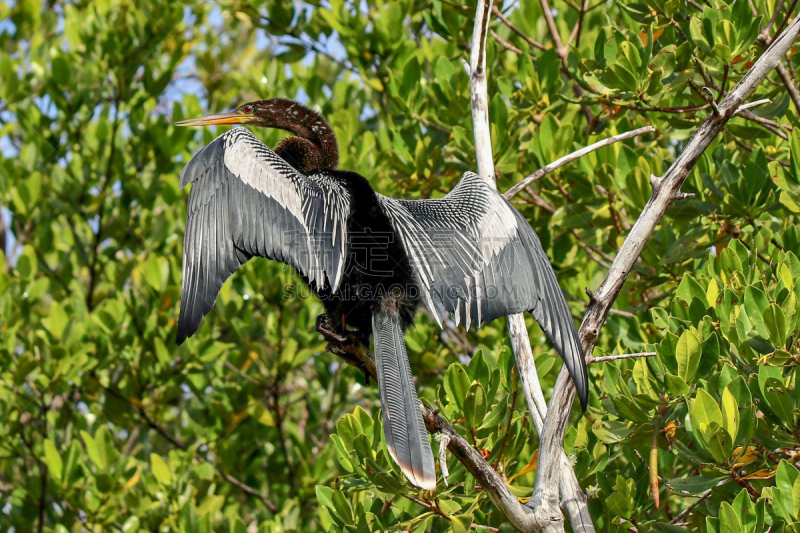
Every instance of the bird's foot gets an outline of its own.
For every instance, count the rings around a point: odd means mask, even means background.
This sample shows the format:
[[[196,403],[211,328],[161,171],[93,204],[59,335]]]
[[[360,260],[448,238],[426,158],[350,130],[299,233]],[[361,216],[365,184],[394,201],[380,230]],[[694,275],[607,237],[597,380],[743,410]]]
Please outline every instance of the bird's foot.
[[[348,344],[353,342],[352,335],[343,335],[335,331],[330,317],[326,312],[317,316],[316,321],[316,330],[320,333],[330,342],[335,342],[341,344]]]
[[[323,335],[328,342],[327,351],[334,353],[340,357],[347,363],[362,370],[364,374],[365,385],[369,385],[369,380],[370,376],[366,366],[363,362],[356,357],[351,356],[347,348],[359,343],[367,344],[369,341],[367,336],[366,340],[353,333],[349,333],[343,335],[333,329],[331,318],[326,312],[316,317],[316,330]]]

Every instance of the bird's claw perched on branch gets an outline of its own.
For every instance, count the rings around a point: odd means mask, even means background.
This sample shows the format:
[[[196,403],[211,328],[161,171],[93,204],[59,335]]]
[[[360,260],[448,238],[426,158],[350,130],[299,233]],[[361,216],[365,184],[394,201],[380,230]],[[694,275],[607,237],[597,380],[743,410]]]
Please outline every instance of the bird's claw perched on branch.
[[[349,333],[341,334],[336,331],[328,314],[324,313],[317,316],[316,321],[316,329],[329,342],[326,351],[333,353],[341,358],[347,363],[360,369],[364,372],[365,385],[369,385],[370,374],[364,362],[356,356],[351,354],[353,348],[358,344],[362,342],[356,335]]]
[[[335,342],[341,344],[349,342],[353,342],[352,335],[338,333],[332,323],[330,315],[324,313],[317,316],[316,321],[316,331],[320,333],[330,342]]]

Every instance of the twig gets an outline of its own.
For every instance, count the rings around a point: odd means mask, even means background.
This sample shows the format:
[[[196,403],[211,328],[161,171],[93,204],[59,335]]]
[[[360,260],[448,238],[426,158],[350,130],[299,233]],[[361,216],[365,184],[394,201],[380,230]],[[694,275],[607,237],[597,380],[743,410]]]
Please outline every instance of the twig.
[[[479,529],[491,532],[497,532],[501,531],[497,528],[491,527],[492,526],[481,525],[473,523],[472,525],[471,523],[470,529],[474,529],[477,530]]]
[[[771,29],[775,22],[777,17],[783,8],[784,0],[779,0],[775,8],[775,10],[767,25],[763,30],[764,34],[768,36],[771,30]],[[756,15],[757,17],[757,12]]]
[[[589,8],[589,4],[590,0],[584,0],[584,1],[579,11],[578,20],[568,40],[568,44],[572,44],[574,41],[576,47],[580,47],[580,38],[583,27],[583,23],[585,15]]]
[[[800,94],[788,71],[782,61],[777,65],[776,69],[794,104],[796,111],[800,114]],[[784,0],[780,0],[777,5],[774,13],[767,25],[760,33],[759,38],[756,42],[764,47],[769,46],[772,42],[770,35],[770,31],[775,22],[777,17],[783,6]],[[790,7],[788,13],[791,14],[797,1],[795,0]],[[758,16],[758,12],[751,3],[754,16]],[[788,17],[783,22],[778,31],[779,34]]]
[[[794,104],[796,111],[800,114],[800,94],[788,71],[781,62],[776,68],[782,81],[784,84]]]
[[[218,465],[215,470],[229,483],[237,487],[244,492],[261,500],[264,505],[273,513],[277,513],[279,510],[268,498],[251,487],[245,484],[230,474],[223,471]]]
[[[525,178],[520,182],[507,190],[503,195],[505,198],[509,199],[516,195],[520,191],[545,175],[587,154],[614,143],[648,133],[656,132],[654,126],[646,126],[641,128],[610,137],[578,150],[559,159],[534,172]]]
[[[498,17],[510,30],[518,35],[531,46],[543,51],[547,49],[545,46],[531,38],[516,26],[507,18],[503,14],[495,4],[492,8],[492,13]]]
[[[746,119],[757,123],[769,131],[785,140],[788,140],[788,135],[779,128],[785,128],[791,131],[793,127],[784,125],[768,119],[759,116],[747,110],[741,111],[737,110],[737,114]]]
[[[688,507],[683,511],[673,518],[670,522],[670,524],[676,524],[680,522],[694,509],[701,503],[709,497],[712,493],[712,489],[709,489],[700,496],[699,499],[694,502]]]
[[[794,11],[795,7],[797,4],[798,0],[793,0],[789,6],[787,10],[787,15],[779,26],[776,31],[776,35],[782,34],[786,25],[789,20],[790,16]]]
[[[614,310],[613,308],[609,310],[609,314],[612,314],[625,317],[628,318],[633,318],[637,316],[633,313],[626,311],[615,309]]]
[[[661,178],[651,177],[653,193],[622,246],[603,282],[593,296],[580,330],[585,353],[590,354],[609,311],[646,243],[670,205],[681,197],[680,188],[696,162],[740,106],[755,90],[758,85],[781,61],[800,33],[800,17],[797,17],[773,43],[718,106],[719,112],[710,115],[696,131],[669,169]],[[564,433],[574,397],[575,390],[566,368],[562,366],[553,391],[549,411],[553,415],[547,417],[543,434],[540,438],[539,466],[532,501],[546,494],[557,480],[559,464],[554,461],[562,451]]]
[[[415,113],[411,113],[411,117],[421,122],[427,126],[448,134],[453,132],[449,129],[434,123],[426,119]]]
[[[657,446],[659,430],[661,418],[661,413],[659,410],[654,418],[654,427],[651,442],[651,446],[649,460],[649,474],[651,495],[656,509],[660,509],[660,495],[658,469],[658,448]]]
[[[490,34],[503,48],[507,50],[515,53],[518,55],[522,55],[524,52],[520,49],[516,47],[512,44],[506,41],[501,37],[492,29],[490,29]]]
[[[584,93],[574,76],[569,70],[568,57],[568,49],[564,46],[553,18],[552,11],[547,0],[540,0],[540,2],[547,26],[557,54],[561,60],[562,64],[562,72],[574,82],[573,87],[573,91],[578,98],[582,98]],[[589,132],[593,130],[597,120],[590,108],[586,105],[581,105],[581,109],[588,122]]]
[[[735,114],[738,114],[747,109],[761,105],[766,104],[772,103],[772,101],[768,98],[763,99],[748,103],[741,106],[736,110]]]
[[[693,113],[711,108],[711,104],[707,104],[677,107],[639,106],[631,104],[617,103],[612,102],[608,105],[617,106],[625,109],[642,112],[655,112],[673,114],[684,114]]]
[[[658,354],[655,352],[645,352],[641,353],[623,354],[606,356],[596,357],[589,357],[587,364],[601,363],[606,362],[625,359],[636,358],[642,357],[643,358],[655,357]]]

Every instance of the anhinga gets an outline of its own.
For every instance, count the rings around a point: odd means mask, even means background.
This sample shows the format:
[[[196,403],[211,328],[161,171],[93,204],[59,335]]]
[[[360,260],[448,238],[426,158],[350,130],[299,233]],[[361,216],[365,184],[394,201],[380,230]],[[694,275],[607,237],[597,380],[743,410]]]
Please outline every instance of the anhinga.
[[[478,325],[502,316],[530,311],[565,361],[575,383],[582,407],[586,407],[588,387],[584,356],[575,325],[550,264],[532,227],[508,201],[471,172],[466,172],[455,188],[441,199],[398,200],[375,193],[364,176],[337,169],[338,149],[335,134],[323,116],[294,101],[277,98],[244,104],[234,112],[181,121],[179,125],[247,124],[286,130],[294,134],[271,150],[246,129],[237,128],[222,134],[193,157],[181,174],[181,188],[192,182],[184,240],[182,293],[177,343],[192,335],[213,305],[224,281],[240,266],[254,256],[278,260],[294,267],[327,309],[317,327],[330,338],[343,340],[352,333],[366,343],[372,333],[385,431],[389,452],[411,483],[426,490],[436,486],[435,466],[405,349],[403,331],[412,324],[419,302],[423,302],[440,326],[449,315],[458,323]]]

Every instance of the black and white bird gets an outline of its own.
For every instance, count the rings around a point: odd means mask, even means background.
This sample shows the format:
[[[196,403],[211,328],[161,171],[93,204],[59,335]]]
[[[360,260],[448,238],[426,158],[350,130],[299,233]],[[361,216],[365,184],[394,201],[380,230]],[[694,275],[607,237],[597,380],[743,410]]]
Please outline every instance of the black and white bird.
[[[178,125],[246,124],[281,129],[294,133],[271,150],[246,129],[236,128],[219,136],[192,158],[181,174],[180,187],[191,183],[184,240],[181,308],[176,342],[180,343],[196,332],[203,317],[210,311],[225,280],[239,267],[253,257],[271,258],[292,266],[324,304],[327,313],[318,319],[318,329],[330,339],[343,341],[352,334],[367,344],[372,334],[386,440],[390,454],[413,485],[431,491],[436,485],[435,465],[406,352],[403,334],[422,302],[440,326],[449,318],[468,327],[529,310],[568,366],[583,409],[587,406],[588,386],[584,355],[577,331],[552,268],[532,227],[508,201],[473,173],[467,171],[453,190],[441,199],[399,200],[377,194],[362,175],[336,169],[339,155],[335,134],[323,116],[294,101],[277,98],[244,104],[234,112],[181,121]]]

